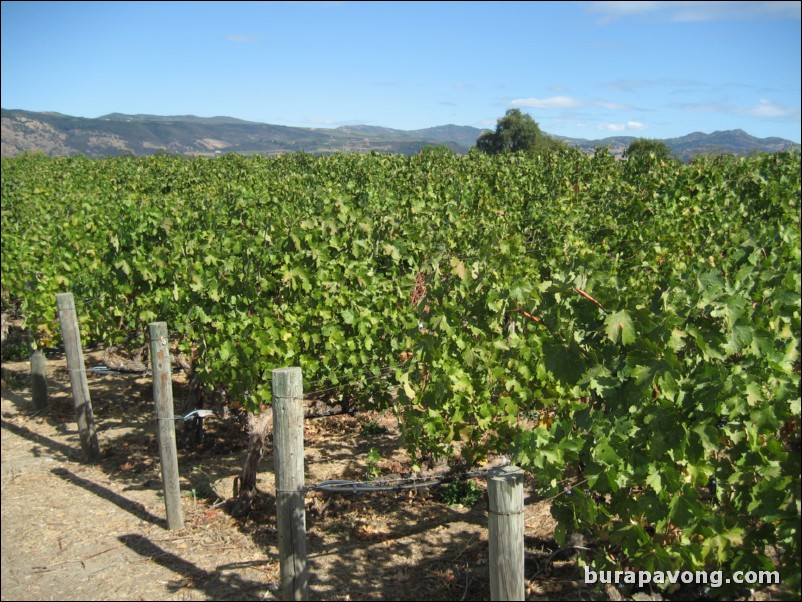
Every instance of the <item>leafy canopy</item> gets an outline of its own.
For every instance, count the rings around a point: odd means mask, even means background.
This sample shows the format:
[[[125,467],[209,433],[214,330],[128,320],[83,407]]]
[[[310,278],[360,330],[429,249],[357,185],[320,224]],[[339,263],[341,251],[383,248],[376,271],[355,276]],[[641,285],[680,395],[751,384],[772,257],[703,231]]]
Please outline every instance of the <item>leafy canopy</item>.
[[[550,148],[558,145],[543,134],[538,124],[530,115],[522,113],[519,109],[511,109],[506,112],[505,116],[497,120],[496,132],[485,132],[477,140],[477,148],[482,152],[493,155],[509,152],[526,151],[534,149]]]
[[[42,347],[59,342],[54,294],[71,289],[77,299],[83,340],[119,344],[143,340],[149,321],[165,320],[177,347],[195,362],[198,383],[255,412],[272,401],[271,370],[297,364],[314,388],[368,409],[394,409],[411,458],[460,456],[470,466],[490,453],[505,454],[536,477],[537,497],[550,500],[560,547],[571,532],[593,536],[594,546],[581,554],[600,570],[778,570],[789,596],[800,600],[800,391],[802,255],[800,223],[800,155],[788,153],[750,157],[701,157],[687,165],[672,160],[618,161],[605,148],[591,156],[575,151],[535,157],[529,152],[399,155],[259,156],[111,158],[25,156],[0,160],[1,304],[18,310]],[[722,586],[708,596],[729,600],[739,592]]]
[[[633,141],[623,154],[624,158],[637,160],[641,160],[651,158],[664,161],[672,160],[673,156],[671,149],[662,141],[651,139],[640,138]]]

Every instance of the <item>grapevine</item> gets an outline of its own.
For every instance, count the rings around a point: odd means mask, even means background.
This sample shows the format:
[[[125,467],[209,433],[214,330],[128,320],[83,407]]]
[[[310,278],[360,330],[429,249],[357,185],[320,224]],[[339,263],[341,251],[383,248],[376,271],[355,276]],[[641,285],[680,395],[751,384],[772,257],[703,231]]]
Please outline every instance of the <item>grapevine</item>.
[[[2,160],[2,303],[19,311],[40,347],[58,345],[54,294],[70,290],[78,301],[84,340],[115,344],[144,339],[149,321],[166,321],[206,389],[221,389],[252,412],[270,403],[270,370],[289,365],[301,365],[305,381],[335,390],[367,408],[393,409],[402,420],[407,444],[414,457],[459,455],[471,463],[492,452],[505,453],[537,477],[543,496],[552,497],[559,544],[572,532],[585,533],[598,543],[586,558],[599,568],[777,570],[795,591],[799,589],[800,487],[800,154],[702,157],[686,165],[655,161],[635,169],[601,149],[591,157],[569,149],[540,155],[365,155],[186,158],[163,156],[96,160],[28,155]],[[571,495],[557,495],[572,478]]]

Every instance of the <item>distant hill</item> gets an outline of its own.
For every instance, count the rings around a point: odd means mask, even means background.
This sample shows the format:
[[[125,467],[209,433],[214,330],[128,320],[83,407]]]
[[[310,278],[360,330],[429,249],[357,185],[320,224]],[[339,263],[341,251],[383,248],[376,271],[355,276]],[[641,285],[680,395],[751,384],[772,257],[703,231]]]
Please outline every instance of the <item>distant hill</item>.
[[[205,118],[192,115],[172,116],[161,116],[145,114],[129,115],[118,113],[112,113],[96,118],[101,120],[131,122],[174,122],[178,121],[189,122],[215,124],[230,124],[234,123],[245,124],[253,124],[258,123],[235,118],[222,116]]]
[[[92,157],[120,155],[147,155],[165,153],[193,156],[213,156],[224,153],[261,154],[269,155],[297,151],[321,154],[377,151],[390,153],[413,154],[428,145],[444,145],[459,153],[467,152],[484,130],[467,126],[448,125],[408,131],[365,125],[344,126],[332,129],[287,127],[224,117],[129,115],[113,113],[97,118],[80,118],[53,112],[34,112],[2,109],[2,156],[13,156],[25,151],[38,151],[53,156],[82,154]],[[742,155],[760,151],[784,150],[800,146],[794,142],[777,138],[757,139],[740,130],[707,134],[695,133],[679,138],[663,140],[677,155],[685,160],[699,153],[727,152]],[[608,146],[613,154],[621,155],[635,137],[622,137],[588,140],[556,137],[589,153],[599,146]]]
[[[314,153],[361,152],[379,151],[391,153],[414,154],[427,145],[444,145],[459,153],[465,153],[484,130],[462,126],[446,126],[414,131],[405,131],[369,126],[351,126],[332,129],[299,128],[252,122],[226,117],[127,115],[115,113],[92,119],[52,113],[2,109],[2,156],[13,156],[24,151],[40,151],[53,156],[83,154],[92,157],[130,154],[143,155],[166,153],[193,156],[212,156],[223,153],[262,154],[268,155],[297,151]]]
[[[674,155],[683,160],[687,161],[700,154],[718,154],[727,153],[744,156],[757,152],[775,152],[801,148],[799,144],[792,141],[776,137],[764,138],[756,138],[739,129],[734,130],[718,131],[707,134],[700,132],[696,132],[680,137],[660,140],[671,149]],[[553,136],[557,139],[586,152],[594,152],[597,147],[608,147],[611,153],[617,156],[621,155],[637,137],[624,136],[590,140]]]
[[[789,140],[776,137],[762,138],[753,137],[741,129],[724,131],[716,131],[710,134],[695,132],[679,138],[669,139],[665,141],[672,149],[676,155],[685,159],[700,153],[720,153],[724,152],[739,155],[746,155],[756,151],[772,152],[790,150],[794,148],[799,149],[800,145]]]
[[[446,125],[423,129],[404,131],[375,126],[355,125],[353,126],[343,126],[337,129],[342,132],[370,136],[375,136],[377,140],[386,137],[404,139],[412,141],[417,140],[424,140],[431,144],[456,145],[466,150],[475,145],[477,139],[484,130],[468,126]]]

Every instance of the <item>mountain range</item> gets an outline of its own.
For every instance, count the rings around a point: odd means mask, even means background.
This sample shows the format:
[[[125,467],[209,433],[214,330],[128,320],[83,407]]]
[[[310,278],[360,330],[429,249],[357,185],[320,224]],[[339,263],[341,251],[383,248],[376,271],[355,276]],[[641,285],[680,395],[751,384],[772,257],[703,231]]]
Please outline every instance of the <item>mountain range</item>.
[[[343,152],[380,152],[412,154],[429,145],[444,145],[458,153],[467,152],[485,130],[468,126],[447,125],[417,130],[399,130],[369,125],[352,125],[329,129],[280,126],[225,117],[130,115],[114,113],[95,118],[82,118],[57,113],[2,109],[2,156],[13,156],[26,151],[38,151],[51,156],[86,155],[92,157],[123,155],[147,155],[165,153],[192,156],[213,156],[224,153],[259,154],[270,155],[296,151],[324,154]],[[686,160],[698,154],[723,153],[746,155],[756,152],[770,152],[800,148],[798,143],[780,138],[755,138],[740,129],[707,133],[696,132],[682,137],[661,140],[679,157]],[[551,136],[586,152],[593,152],[598,147],[607,147],[619,157],[635,138],[624,136],[591,140]]]

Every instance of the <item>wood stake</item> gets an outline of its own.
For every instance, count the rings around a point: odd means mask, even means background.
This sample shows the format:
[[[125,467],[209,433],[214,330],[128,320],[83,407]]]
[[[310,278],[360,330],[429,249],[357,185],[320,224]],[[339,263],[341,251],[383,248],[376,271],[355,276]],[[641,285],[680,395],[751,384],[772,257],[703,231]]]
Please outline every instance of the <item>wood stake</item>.
[[[158,427],[158,437],[168,528],[172,530],[184,528],[184,520],[181,506],[178,461],[176,443],[171,372],[167,326],[165,322],[149,323],[154,402],[156,406]]]
[[[274,445],[278,541],[280,564],[281,600],[306,600],[308,591],[308,571],[306,559],[306,536],[304,490],[304,452],[303,429],[304,411],[302,377],[301,367],[291,367],[272,370]]]
[[[524,519],[523,482],[524,472],[517,466],[506,466],[491,470],[488,474],[489,528],[489,555],[491,600],[525,600],[524,567]]]
[[[94,462],[98,460],[100,455],[86,373],[85,363],[80,338],[80,332],[72,293],[62,293],[56,295],[62,334],[67,358],[67,367],[69,372],[74,405],[82,449],[87,462]]]

